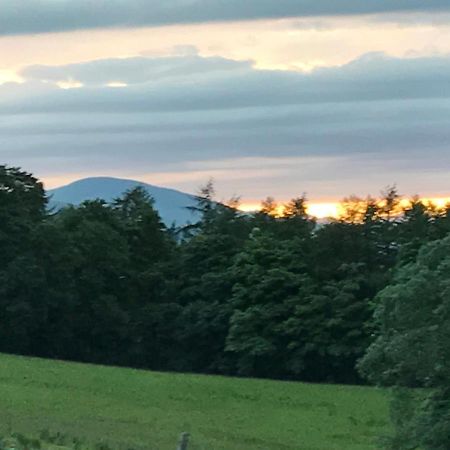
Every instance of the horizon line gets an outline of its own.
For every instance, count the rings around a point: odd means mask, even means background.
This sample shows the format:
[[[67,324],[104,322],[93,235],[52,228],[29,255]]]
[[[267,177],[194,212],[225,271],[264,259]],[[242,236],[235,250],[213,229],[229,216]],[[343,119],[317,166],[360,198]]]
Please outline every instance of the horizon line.
[[[306,200],[306,210],[309,215],[318,219],[333,218],[338,218],[342,215],[343,207],[346,198],[352,198],[354,194],[350,196],[345,196],[339,199],[335,198],[325,198],[316,200],[308,198]],[[80,178],[64,178],[63,182],[61,177],[53,177],[54,181],[59,180],[62,182],[53,186],[46,186],[49,184],[44,180],[49,177],[39,178],[42,182],[46,191],[62,188],[76,182],[91,179],[111,179],[129,181],[151,185],[155,187],[174,190],[189,195],[196,195],[195,193],[187,192],[176,187],[158,184],[153,184],[146,180],[119,176],[105,175],[86,176],[80,175]],[[430,195],[426,196],[412,195],[405,194],[400,196],[400,201],[405,205],[415,198],[417,198],[426,204],[430,204],[439,208],[443,208],[450,203],[450,195]],[[250,199],[244,200],[245,197],[240,197],[243,201],[239,204],[238,209],[245,212],[254,212],[260,210],[264,198],[258,200],[254,199]],[[285,204],[297,196],[294,195],[288,199],[274,200],[280,213]],[[365,195],[354,197],[364,201],[370,197],[370,193]],[[226,203],[225,199],[220,201]],[[380,197],[375,197],[376,201]]]

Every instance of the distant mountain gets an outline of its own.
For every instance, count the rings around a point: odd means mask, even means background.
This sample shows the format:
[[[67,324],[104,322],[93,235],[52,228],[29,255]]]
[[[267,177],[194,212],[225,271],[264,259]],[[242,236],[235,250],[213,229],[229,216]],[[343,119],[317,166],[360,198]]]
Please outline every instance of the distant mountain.
[[[87,200],[102,199],[109,202],[120,196],[126,191],[139,186],[143,187],[155,199],[155,206],[165,224],[170,227],[173,224],[180,226],[196,221],[196,216],[186,208],[195,204],[195,196],[172,189],[164,188],[132,180],[107,177],[90,178],[82,179],[67,185],[48,191],[50,199],[50,207],[60,208],[66,205],[78,205]]]

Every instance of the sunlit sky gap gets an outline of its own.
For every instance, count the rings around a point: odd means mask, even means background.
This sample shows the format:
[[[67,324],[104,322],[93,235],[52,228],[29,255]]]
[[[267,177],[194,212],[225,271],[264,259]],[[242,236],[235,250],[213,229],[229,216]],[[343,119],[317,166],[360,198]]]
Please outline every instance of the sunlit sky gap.
[[[252,208],[270,194],[282,203],[306,191],[314,216],[335,215],[337,201],[350,194],[375,195],[385,186],[396,183],[404,196],[419,194],[429,199],[450,197],[450,76],[450,5],[445,1],[373,2],[346,1],[346,10],[338,10],[338,2],[252,1],[244,8],[214,0],[185,2],[170,0],[165,10],[159,2],[132,0],[117,3],[107,11],[96,10],[95,2],[27,1],[27,8],[6,0],[0,11],[0,161],[35,172],[51,188],[83,177],[100,175],[125,177],[191,192],[213,176],[220,199],[241,195],[245,208]]]

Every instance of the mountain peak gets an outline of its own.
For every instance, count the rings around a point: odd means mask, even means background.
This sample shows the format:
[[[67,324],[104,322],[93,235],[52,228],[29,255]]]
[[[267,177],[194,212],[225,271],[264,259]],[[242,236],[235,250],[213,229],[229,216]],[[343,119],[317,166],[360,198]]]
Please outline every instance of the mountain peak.
[[[139,186],[144,188],[155,200],[155,206],[164,222],[168,226],[174,225],[181,226],[197,220],[189,209],[187,208],[195,204],[195,196],[173,189],[151,185],[140,181],[111,177],[99,176],[80,179],[63,186],[48,191],[50,198],[50,206],[59,207],[70,204],[73,205],[78,205],[87,200],[102,199],[107,202],[111,202],[116,198],[120,197],[125,192]]]

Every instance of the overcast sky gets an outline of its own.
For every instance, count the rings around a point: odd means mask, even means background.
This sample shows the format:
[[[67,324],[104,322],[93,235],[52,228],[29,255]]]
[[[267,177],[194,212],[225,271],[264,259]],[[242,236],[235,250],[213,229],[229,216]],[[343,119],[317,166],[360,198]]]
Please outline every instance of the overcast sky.
[[[192,192],[212,175],[223,199],[239,193],[245,201],[254,202],[271,194],[282,201],[305,192],[314,201],[333,201],[349,194],[377,194],[385,185],[395,183],[406,195],[450,196],[450,2],[446,0],[326,0],[207,0],[127,1],[3,0],[0,4],[0,163],[19,165],[41,177],[50,188],[85,176],[108,175],[132,178]]]

